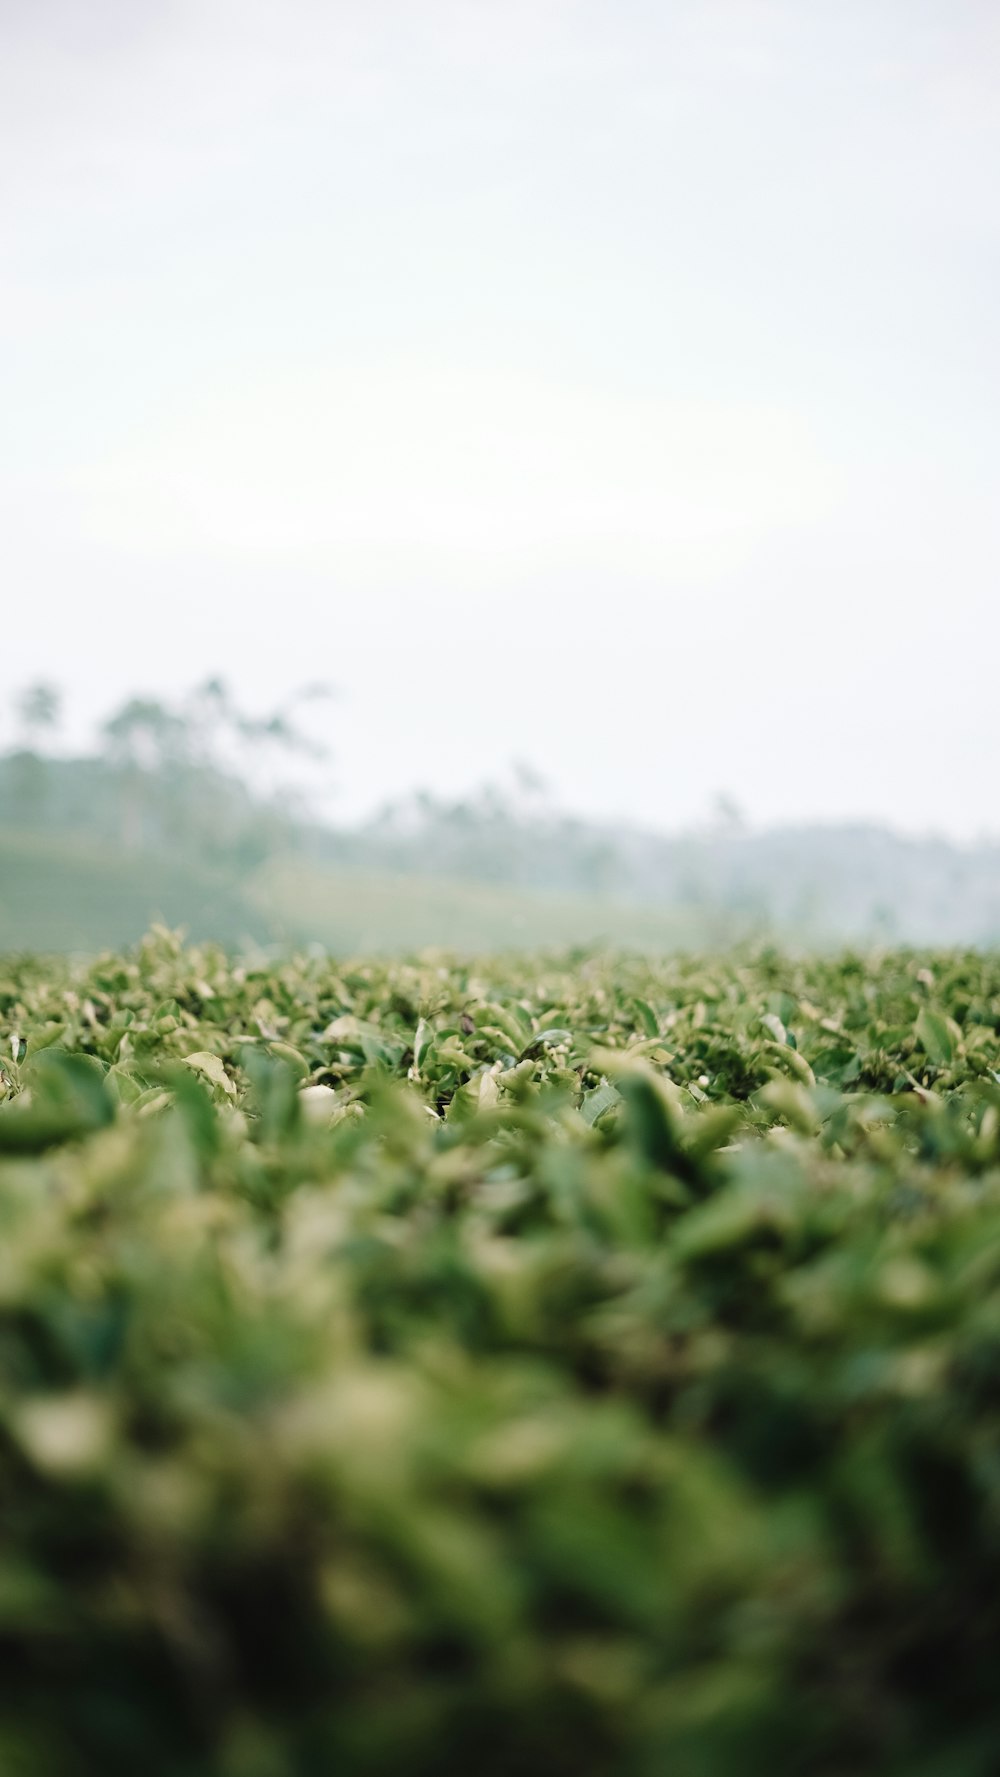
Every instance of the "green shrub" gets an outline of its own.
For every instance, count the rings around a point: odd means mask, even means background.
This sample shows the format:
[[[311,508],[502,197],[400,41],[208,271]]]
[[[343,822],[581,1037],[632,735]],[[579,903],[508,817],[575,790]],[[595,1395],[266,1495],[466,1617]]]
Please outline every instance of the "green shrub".
[[[0,1769],[17,1777],[382,1777],[509,1777],[752,1777],[757,1772],[988,1777],[1000,1760],[1000,959],[977,956],[642,961],[633,957],[249,963],[159,933],[132,954],[83,964],[0,962],[0,1464]]]

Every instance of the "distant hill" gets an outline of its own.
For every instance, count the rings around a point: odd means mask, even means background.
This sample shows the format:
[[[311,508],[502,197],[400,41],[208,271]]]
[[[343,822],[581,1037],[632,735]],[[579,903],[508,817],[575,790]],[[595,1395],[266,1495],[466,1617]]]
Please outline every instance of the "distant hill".
[[[91,951],[135,942],[154,920],[186,927],[193,938],[237,943],[245,939],[264,941],[271,935],[267,916],[230,880],[185,858],[162,855],[134,855],[72,835],[24,834],[0,831],[0,950]]]
[[[937,837],[907,837],[873,824],[805,825],[754,831],[733,825],[677,834],[659,834],[622,825],[587,822],[550,812],[521,811],[485,797],[476,803],[446,805],[420,797],[353,831],[319,833],[314,843],[329,859],[363,868],[501,884],[525,890],[587,891],[620,904],[664,908],[745,927],[766,928],[810,942],[875,941],[988,945],[1000,942],[1000,844],[960,846]]]
[[[117,947],[139,936],[153,918],[231,943],[317,941],[343,950],[450,944],[458,948],[607,940],[651,949],[708,942],[751,931],[802,944],[890,942],[989,946],[1000,942],[1000,843],[959,846],[940,838],[908,838],[876,825],[798,826],[753,832],[731,817],[699,831],[661,835],[619,823],[585,821],[551,807],[517,782],[450,802],[420,792],[350,827],[318,823],[290,794],[254,795],[248,778],[198,752],[56,758],[23,749],[0,757],[0,949]],[[145,703],[127,706],[148,717]]]
[[[192,939],[288,946],[316,942],[342,954],[365,950],[399,951],[429,946],[469,951],[600,942],[653,951],[725,942],[733,927],[693,911],[634,907],[592,896],[526,891],[511,887],[324,866],[300,857],[285,857],[248,874],[241,883],[169,854],[135,856],[73,838],[0,833],[0,952],[32,950],[89,952],[134,943],[154,920],[185,929]]]
[[[262,868],[249,883],[248,892],[280,942],[309,938],[339,952],[404,951],[428,947],[467,951],[605,944],[651,952],[726,944],[747,929],[731,918],[689,909],[630,905],[607,897],[525,889],[510,885],[324,866],[292,856]]]

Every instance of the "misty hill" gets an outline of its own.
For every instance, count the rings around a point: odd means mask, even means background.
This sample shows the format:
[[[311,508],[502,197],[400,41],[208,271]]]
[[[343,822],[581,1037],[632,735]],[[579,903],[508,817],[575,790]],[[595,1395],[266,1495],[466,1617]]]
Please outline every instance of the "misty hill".
[[[27,834],[0,829],[0,953],[30,950],[88,952],[135,943],[153,922],[184,928],[194,941],[215,940],[231,945],[298,946],[316,941],[339,954],[434,947],[470,951],[601,943],[651,952],[723,945],[739,934],[731,924],[701,911],[629,905],[595,896],[538,891],[482,882],[346,868],[317,863],[301,853],[286,854],[252,870],[227,872],[169,852],[129,853],[76,836]]]
[[[940,838],[907,838],[875,825],[799,826],[752,832],[732,823],[703,831],[672,836],[518,809],[489,792],[478,802],[447,805],[422,796],[355,831],[326,834],[322,849],[333,859],[408,875],[428,873],[528,888],[603,895],[618,902],[729,916],[741,929],[774,930],[804,940],[990,944],[1000,940],[1000,844],[961,847]]]
[[[311,747],[288,712],[253,719],[235,707],[222,683],[213,679],[176,706],[133,698],[103,724],[97,749],[77,756],[55,757],[43,747],[56,696],[39,686],[22,698],[22,743],[0,757],[0,947],[90,948],[129,942],[155,917],[188,927],[193,937],[378,946],[580,942],[592,937],[651,947],[763,933],[800,943],[881,941],[985,945],[1000,942],[1000,844],[956,845],[939,838],[911,839],[872,825],[805,826],[753,831],[731,809],[698,831],[669,835],[571,817],[551,805],[528,769],[516,770],[510,782],[452,802],[419,792],[350,827],[320,821],[293,790],[264,791],[257,768],[263,746],[290,760]]]
[[[187,929],[193,938],[236,944],[269,941],[275,934],[270,916],[247,895],[237,876],[192,857],[165,852],[129,853],[75,833],[22,833],[0,827],[0,952],[35,950],[89,952],[133,943],[156,921]]]

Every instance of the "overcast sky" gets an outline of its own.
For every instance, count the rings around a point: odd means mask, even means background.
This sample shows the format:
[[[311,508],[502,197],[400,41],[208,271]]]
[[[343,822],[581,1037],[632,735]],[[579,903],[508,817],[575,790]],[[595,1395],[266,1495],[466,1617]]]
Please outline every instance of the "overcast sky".
[[[451,792],[528,759],[568,806],[669,827],[699,818],[725,790],[756,820],[862,817],[965,835],[998,830],[1000,21],[998,0],[156,0],[0,0],[2,398],[0,402],[0,698],[39,676],[66,687],[77,732],[125,691],[174,692],[215,671],[259,705],[320,676],[340,687],[328,717],[343,815],[417,784]]]

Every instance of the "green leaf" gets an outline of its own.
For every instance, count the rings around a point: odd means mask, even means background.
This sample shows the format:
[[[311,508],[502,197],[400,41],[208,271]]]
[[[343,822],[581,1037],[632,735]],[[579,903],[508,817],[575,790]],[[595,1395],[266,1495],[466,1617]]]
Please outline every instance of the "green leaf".
[[[695,1182],[697,1170],[684,1148],[681,1137],[681,1120],[660,1082],[649,1074],[638,1070],[623,1072],[618,1087],[627,1107],[627,1130],[637,1150],[648,1163],[687,1182]]]
[[[286,1042],[273,1040],[268,1043],[268,1052],[274,1057],[285,1063],[291,1070],[297,1079],[301,1080],[308,1077],[310,1070],[309,1063],[299,1050]]]
[[[540,1032],[521,1052],[519,1059],[539,1057],[545,1050],[562,1044],[571,1045],[573,1041],[573,1034],[570,1030],[560,1027],[550,1027]]]
[[[657,1036],[660,1030],[659,1021],[654,1010],[647,1000],[636,996],[632,1002],[637,1021],[647,1037],[652,1038]]]
[[[919,1013],[914,1026],[915,1035],[931,1062],[938,1067],[948,1067],[955,1059],[956,1047],[947,1019],[923,1006]]]
[[[431,1029],[428,1022],[421,1016],[418,1021],[413,1043],[413,1066],[415,1073],[419,1073],[421,1062],[431,1039]]]
[[[108,1125],[114,1118],[114,1103],[106,1087],[103,1068],[93,1057],[49,1051],[42,1052],[33,1064],[31,1096],[0,1103],[0,1152],[33,1153],[94,1132]]]
[[[66,1022],[54,1022],[32,1032],[27,1040],[26,1047],[27,1057],[30,1058],[62,1042],[67,1030]],[[25,1059],[22,1051],[21,1059]]]
[[[594,1089],[584,1095],[581,1107],[581,1114],[586,1122],[592,1126],[604,1115],[621,1102],[621,1094],[613,1084],[605,1080]]]
[[[236,1086],[227,1074],[220,1058],[215,1054],[205,1051],[200,1051],[183,1058],[185,1065],[223,1092],[228,1098],[236,1100]]]

